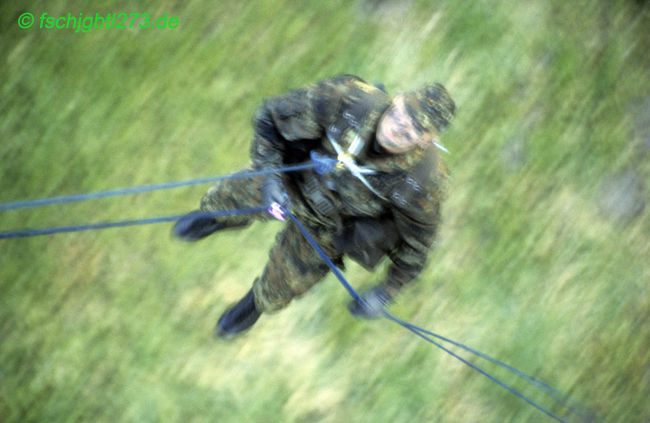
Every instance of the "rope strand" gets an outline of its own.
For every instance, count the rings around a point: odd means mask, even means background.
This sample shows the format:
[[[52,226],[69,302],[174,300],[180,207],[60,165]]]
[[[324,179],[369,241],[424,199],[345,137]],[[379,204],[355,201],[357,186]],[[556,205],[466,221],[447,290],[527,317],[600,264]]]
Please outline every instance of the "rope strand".
[[[545,383],[502,361],[494,358],[486,354],[460,343],[415,325],[408,322],[401,321],[406,325],[413,329],[451,344],[473,354],[507,370],[530,383],[537,386],[541,390],[545,391],[551,397],[566,406],[566,401],[562,398],[563,394],[555,388]]]
[[[283,167],[239,172],[234,174],[194,179],[134,187],[116,189],[93,193],[70,195],[23,201],[18,201],[0,204],[0,212],[5,211],[26,208],[32,208],[46,206],[56,204],[68,203],[99,199],[117,196],[123,196],[155,191],[203,184],[221,181],[231,179],[242,179],[268,175],[278,173],[284,173],[310,169],[317,167],[321,164],[312,161],[307,163]]]
[[[436,342],[434,338],[444,341],[505,369],[521,378],[553,398],[557,403],[567,408],[570,413],[583,417],[561,397],[567,397],[551,386],[505,363],[479,351],[403,320],[384,310],[384,317],[399,325],[452,356],[506,390],[534,407],[549,417],[560,422],[566,421],[560,417],[486,371]],[[330,171],[333,163],[332,159],[312,157],[312,162],[286,167],[241,172],[229,175],[119,189],[88,194],[82,194],[0,204],[0,211],[42,206],[147,192],[219,181],[229,179],[249,178],[257,176],[311,169],[315,169],[318,173]],[[20,238],[69,232],[75,232],[141,225],[176,221],[186,215],[174,215],[160,217],[47,228],[41,229],[29,229],[0,233],[0,239]],[[308,242],[330,269],[355,301],[360,302],[364,301],[302,223],[288,210],[281,208],[296,226]],[[267,211],[267,207],[256,207],[247,209],[229,210],[206,213],[213,217],[252,214]]]
[[[173,215],[169,216],[110,222],[106,222],[68,226],[55,227],[39,229],[29,229],[0,233],[0,239],[8,239],[32,237],[44,235],[50,235],[62,233],[78,232],[121,227],[135,226],[168,222],[172,222],[177,220],[185,215]],[[216,212],[208,212],[207,214],[213,217],[217,217],[252,214],[263,212],[267,209],[264,207],[258,207],[256,208],[234,210],[228,210]]]
[[[529,398],[511,386],[506,384],[499,379],[493,376],[481,368],[458,355],[440,344],[420,331],[415,329],[412,325],[392,315],[392,314],[384,310],[384,314],[387,319],[396,323],[432,344],[463,363],[514,395],[528,403],[554,420],[561,422],[567,422],[558,416]]]
[[[529,398],[514,388],[506,384],[479,367],[456,354],[433,340],[430,336],[438,338],[451,343],[479,357],[500,365],[510,371],[522,377],[530,383],[538,387],[545,386],[558,393],[559,391],[542,382],[540,382],[517,369],[476,350],[459,343],[448,338],[443,337],[432,332],[421,328],[394,316],[387,311],[384,311],[384,316],[388,319],[396,323],[444,351],[503,388],[514,395],[528,403],[551,418],[564,423],[566,421]],[[302,234],[308,242],[332,271],[344,287],[356,301],[363,301],[358,293],[350,284],[320,246],[318,244],[313,237],[302,224],[291,212],[284,208],[283,211],[295,223]],[[554,398],[557,402],[561,402],[561,400]]]

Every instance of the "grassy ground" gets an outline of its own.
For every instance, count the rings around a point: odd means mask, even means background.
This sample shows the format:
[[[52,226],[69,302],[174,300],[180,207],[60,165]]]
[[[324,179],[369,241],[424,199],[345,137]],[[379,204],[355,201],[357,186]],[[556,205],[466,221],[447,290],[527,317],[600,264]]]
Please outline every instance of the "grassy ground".
[[[445,139],[453,175],[440,241],[423,276],[392,308],[398,315],[494,355],[570,393],[605,422],[650,422],[650,222],[647,202],[650,177],[649,7],[630,1],[433,2],[427,1],[222,1],[2,2],[0,33],[0,202],[229,173],[247,165],[251,115],[264,97],[338,73],[354,73],[385,84],[392,93],[435,80],[446,84],[459,104],[457,120]],[[0,422],[205,422],[403,422],[426,421],[459,422],[545,421],[545,416],[451,358],[388,322],[361,323],[345,313],[346,294],[332,276],[283,312],[263,318],[251,333],[231,343],[217,342],[210,334],[220,312],[244,293],[262,265],[280,223],[273,223],[187,245],[170,238],[168,225],[0,241]],[[180,213],[195,208],[205,186],[138,196],[0,214],[0,230],[70,224]],[[49,15],[132,11],[180,16],[180,28],[166,31],[99,30],[88,33],[18,28],[16,20],[23,11]],[[368,287],[382,278],[352,265],[346,273],[355,286]]]

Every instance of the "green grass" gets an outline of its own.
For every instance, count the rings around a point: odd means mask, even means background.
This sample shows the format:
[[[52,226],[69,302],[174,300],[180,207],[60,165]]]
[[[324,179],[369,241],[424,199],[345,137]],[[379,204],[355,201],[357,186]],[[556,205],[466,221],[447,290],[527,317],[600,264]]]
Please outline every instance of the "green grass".
[[[642,197],[647,203],[650,175],[646,122],[650,95],[648,8],[631,1],[438,2],[422,1],[205,1],[73,2],[53,1],[2,3],[0,34],[0,202],[36,198],[228,173],[247,166],[252,114],[264,98],[338,73],[354,73],[373,81],[383,81],[392,93],[439,80],[449,87],[459,106],[457,118],[444,140],[452,152],[448,159],[452,174],[439,242],[424,273],[393,308],[396,314],[504,360],[564,390],[608,422],[649,422],[650,370],[650,222],[648,208],[632,219],[619,219],[602,209],[603,186],[615,175],[631,170],[645,185]],[[0,241],[0,421],[7,422],[259,422],[459,422],[546,421],[542,414],[438,350],[388,322],[359,322],[346,313],[347,294],[331,276],[281,313],[262,318],[251,333],[230,343],[214,340],[211,329],[223,309],[243,295],[260,270],[281,223],[269,223],[190,245],[173,240],[166,225]],[[0,230],[61,225],[180,213],[195,208],[205,186],[129,197],[1,213]],[[180,29],[163,31],[98,30],[88,33],[17,28],[16,19],[23,12],[56,14],[134,11],[180,16]],[[347,275],[356,287],[369,287],[383,277],[349,264]],[[492,366],[486,367],[543,403],[545,399]]]

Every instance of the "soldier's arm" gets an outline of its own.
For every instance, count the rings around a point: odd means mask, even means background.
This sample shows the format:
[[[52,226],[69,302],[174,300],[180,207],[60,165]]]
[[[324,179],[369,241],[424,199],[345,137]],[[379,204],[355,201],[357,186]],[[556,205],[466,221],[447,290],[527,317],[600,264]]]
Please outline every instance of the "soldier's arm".
[[[351,88],[353,81],[361,81],[355,76],[339,76],[266,100],[256,113],[254,120],[254,129],[255,133],[251,151],[251,156],[254,168],[275,167],[282,165],[286,144],[320,139],[335,118],[343,99],[348,93]]]
[[[420,274],[426,263],[429,252],[436,236],[440,220],[440,201],[442,196],[436,188],[427,189],[407,183],[402,184],[402,189],[395,191],[391,197],[394,219],[400,239],[397,248],[389,254],[392,264],[389,268],[385,286],[391,293],[395,294],[405,285],[412,281]]]

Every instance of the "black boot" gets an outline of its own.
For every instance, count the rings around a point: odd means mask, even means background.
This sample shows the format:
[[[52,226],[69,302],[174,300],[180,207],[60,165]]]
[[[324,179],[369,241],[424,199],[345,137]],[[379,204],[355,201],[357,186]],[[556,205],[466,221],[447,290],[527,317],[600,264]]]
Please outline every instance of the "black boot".
[[[219,319],[215,331],[217,336],[221,338],[231,338],[253,326],[260,316],[261,312],[257,310],[254,299],[252,288],[239,302],[227,310]]]
[[[173,233],[176,237],[186,241],[196,241],[204,238],[219,230],[246,226],[249,222],[234,224],[230,224],[218,221],[208,212],[203,212],[198,210],[189,213],[179,219],[174,226]]]

